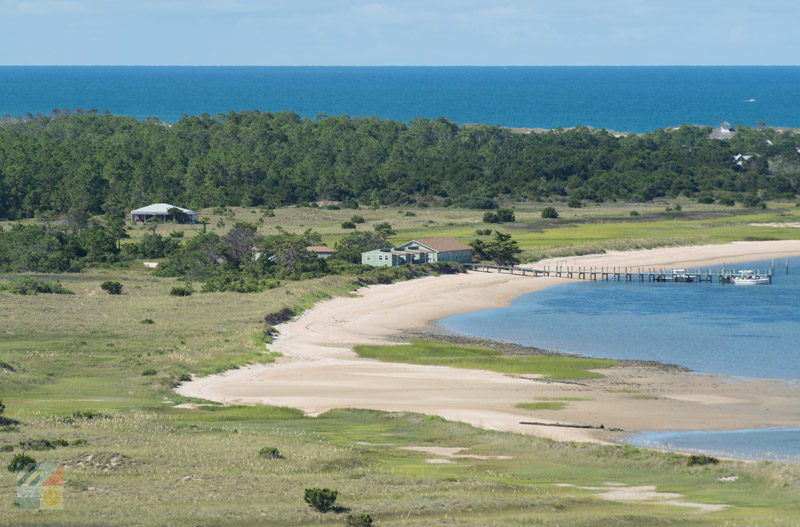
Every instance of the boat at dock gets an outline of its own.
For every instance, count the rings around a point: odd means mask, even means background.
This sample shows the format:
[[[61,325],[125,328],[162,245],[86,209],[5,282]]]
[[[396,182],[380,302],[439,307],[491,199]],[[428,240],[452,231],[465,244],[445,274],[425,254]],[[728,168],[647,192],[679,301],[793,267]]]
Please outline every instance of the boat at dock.
[[[692,274],[687,273],[685,269],[675,269],[668,273],[663,273],[655,276],[655,281],[662,282],[672,282],[687,283],[694,282],[695,278]]]
[[[751,270],[742,270],[736,275],[727,275],[722,280],[723,283],[728,283],[736,285],[767,285],[771,283],[771,277],[760,274]]]

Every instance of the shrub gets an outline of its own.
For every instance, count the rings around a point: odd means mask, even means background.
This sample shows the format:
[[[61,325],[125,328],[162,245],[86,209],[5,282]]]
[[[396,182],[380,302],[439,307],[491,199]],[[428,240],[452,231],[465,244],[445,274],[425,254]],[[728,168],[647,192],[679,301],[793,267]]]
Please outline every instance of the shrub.
[[[175,296],[190,296],[194,293],[194,289],[190,286],[174,286],[170,291],[170,295]]]
[[[710,456],[704,455],[690,455],[687,461],[687,466],[693,466],[714,465],[719,463],[719,459]]]
[[[697,202],[701,204],[710,204],[714,203],[715,200],[713,196],[708,194],[703,194],[705,195],[702,195],[697,198]]]
[[[373,521],[370,515],[361,513],[363,514],[349,515],[346,518],[346,527],[372,527]]]
[[[0,286],[0,291],[4,290],[14,294],[27,295],[35,295],[39,293],[48,294],[74,294],[72,291],[65,289],[59,281],[49,281],[28,277],[10,280],[6,283]]]
[[[327,488],[307,488],[304,492],[304,501],[311,507],[319,512],[326,512],[332,509],[338,496],[338,492]]]
[[[722,205],[727,206],[734,206],[735,204],[735,200],[731,198],[721,198],[721,199],[717,201]]]
[[[633,210],[631,211],[630,211],[629,215],[633,217],[640,216],[640,215],[637,211]]]
[[[542,210],[541,217],[545,219],[556,219],[560,216],[559,215],[555,208],[551,207],[547,207]]]
[[[153,376],[157,374],[157,371],[154,369],[150,368],[143,371],[142,371],[141,375],[144,376]]]
[[[361,224],[365,223],[365,218],[364,220],[363,216],[357,215],[353,215],[350,219],[351,222],[355,224]]]
[[[498,223],[515,222],[515,215],[513,209],[505,208],[501,208],[494,212],[490,211],[484,213],[483,218],[484,223]]]
[[[1,447],[0,448],[0,452],[13,452],[14,448],[14,446],[9,444],[10,445],[4,445]]]
[[[156,322],[152,319],[150,318],[146,318],[139,321],[140,324],[151,325],[149,324],[153,324]]]
[[[16,472],[32,465],[36,465],[36,460],[32,457],[26,454],[16,454],[12,459],[7,468],[9,472]]]
[[[580,208],[582,207],[582,203],[580,199],[576,197],[570,197],[567,204],[569,208]]]
[[[404,214],[404,216],[409,217],[415,217],[416,215],[414,212],[410,211],[406,211]],[[800,204],[797,205],[800,206]]]
[[[341,226],[342,229],[356,229],[356,225],[353,221],[349,221],[349,220],[342,223]]]
[[[374,225],[374,230],[379,233],[385,236],[390,236],[396,234],[395,230],[394,230],[389,222],[385,222]]]
[[[181,373],[178,377],[178,381],[183,382],[188,382],[192,380],[192,377],[190,373]]]
[[[283,459],[283,456],[277,448],[273,447],[264,447],[259,450],[259,457],[269,459]]]
[[[122,294],[123,285],[119,282],[113,281],[106,281],[100,284],[101,289],[107,292],[112,295],[118,295]]]

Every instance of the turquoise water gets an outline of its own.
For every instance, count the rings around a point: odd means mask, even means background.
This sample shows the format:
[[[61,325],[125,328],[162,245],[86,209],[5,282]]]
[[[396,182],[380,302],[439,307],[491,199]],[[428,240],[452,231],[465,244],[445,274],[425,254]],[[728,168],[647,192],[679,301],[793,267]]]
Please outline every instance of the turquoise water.
[[[687,367],[696,372],[751,378],[783,379],[792,382],[800,381],[800,257],[789,260],[789,274],[785,273],[785,260],[777,261],[773,285],[748,287],[700,283],[684,284],[598,282],[573,283],[554,287],[517,298],[506,308],[486,310],[454,316],[439,321],[445,328],[465,335],[496,339],[594,357],[652,360]],[[762,460],[775,457],[796,458],[800,455],[800,430],[771,430],[733,433],[690,432],[650,433],[629,439],[636,444],[651,441],[671,444],[680,450],[711,449],[717,454],[735,457],[742,453]],[[730,266],[740,269],[768,269],[772,262],[764,261]]]
[[[379,117],[407,121],[415,117],[435,118],[442,116],[461,124],[476,122],[507,126],[554,128],[581,124],[626,131],[640,132],[686,123],[716,126],[721,120],[753,126],[760,120],[772,125],[800,127],[800,67],[96,67],[42,67],[0,66],[0,115],[14,116],[67,108],[95,109],[142,118],[153,116],[172,123],[183,115],[227,113],[232,110],[294,111],[310,118],[320,113]]]

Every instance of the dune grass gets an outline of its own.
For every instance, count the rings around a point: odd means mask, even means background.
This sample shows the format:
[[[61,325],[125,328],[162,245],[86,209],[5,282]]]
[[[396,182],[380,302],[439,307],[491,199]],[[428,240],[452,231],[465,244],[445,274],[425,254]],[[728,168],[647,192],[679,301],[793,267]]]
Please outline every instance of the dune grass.
[[[561,410],[567,407],[567,403],[558,401],[538,401],[540,402],[520,403],[514,405],[518,408],[532,410]]]
[[[480,346],[460,345],[429,340],[413,339],[409,345],[358,345],[353,349],[359,356],[390,362],[397,362],[485,370],[508,374],[538,374],[547,379],[582,379],[603,377],[601,374],[590,370],[615,366],[618,362],[609,360],[568,357],[534,356],[507,356],[496,350]]]

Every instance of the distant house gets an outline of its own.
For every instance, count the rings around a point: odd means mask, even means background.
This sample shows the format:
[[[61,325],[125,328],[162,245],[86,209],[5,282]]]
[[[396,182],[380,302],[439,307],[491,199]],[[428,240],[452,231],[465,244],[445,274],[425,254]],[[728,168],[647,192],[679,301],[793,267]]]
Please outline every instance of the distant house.
[[[306,249],[309,252],[314,253],[317,257],[322,258],[328,258],[334,254],[335,254],[336,250],[325,246],[307,246]]]
[[[734,156],[733,155],[733,159],[736,164],[737,165],[741,167],[742,166],[748,161],[754,157],[753,155],[748,155],[738,154]]]
[[[130,212],[131,217],[131,221],[138,223],[143,223],[150,219],[155,219],[162,222],[173,221],[180,223],[198,223],[198,212],[165,203],[156,203]],[[170,209],[176,209],[184,214],[176,216],[170,213]]]
[[[727,121],[723,121],[718,128],[714,128],[709,135],[709,139],[714,139],[723,140],[732,138],[736,134],[736,129],[731,126]]]
[[[384,266],[389,267],[410,264],[418,264],[438,262],[445,262],[468,263],[472,261],[473,248],[453,238],[426,238],[410,241],[397,247],[370,251],[362,253],[362,264],[379,267]]]

